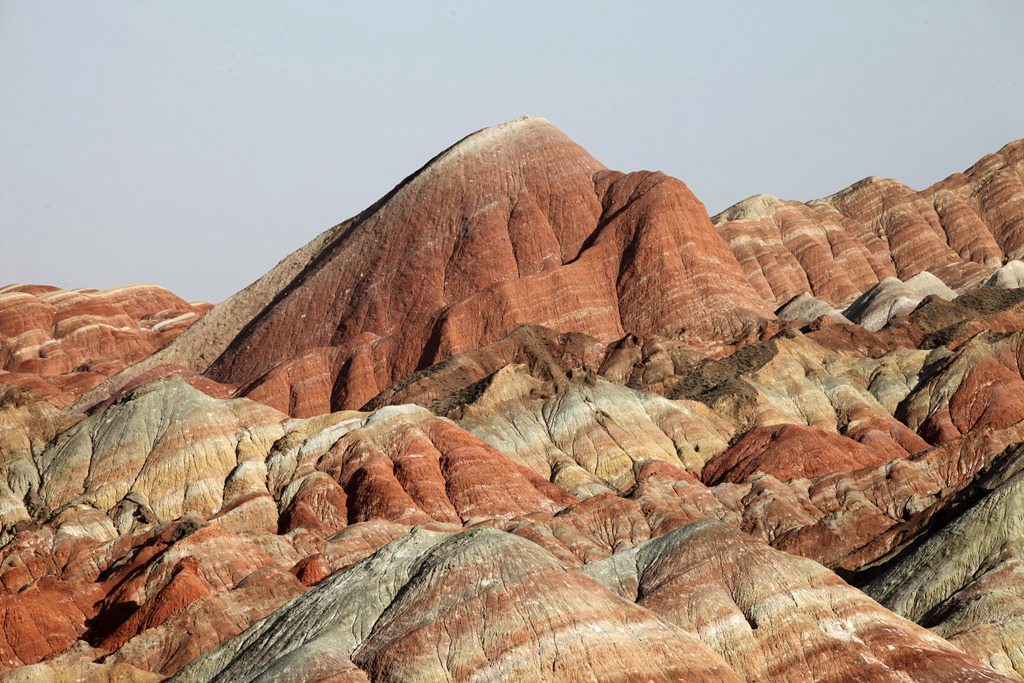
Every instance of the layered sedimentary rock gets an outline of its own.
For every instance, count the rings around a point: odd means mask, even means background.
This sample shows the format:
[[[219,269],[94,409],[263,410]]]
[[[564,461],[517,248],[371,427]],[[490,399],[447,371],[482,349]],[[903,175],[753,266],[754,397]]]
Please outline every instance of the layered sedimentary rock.
[[[983,280],[1008,254],[986,230],[1009,234],[1018,219],[1015,209],[987,210],[995,200],[978,199],[999,179],[999,201],[1013,202],[1012,179],[1020,174],[1021,144],[1013,143],[969,170],[919,194],[893,181],[871,178],[829,198],[805,205],[759,196],[716,216],[717,235],[700,204],[679,181],[660,174],[610,172],[548,122],[528,117],[477,132],[445,151],[363,213],[323,233],[252,285],[217,307],[179,341],[89,395],[79,406],[92,406],[153,371],[202,374],[229,388],[219,393],[243,393],[297,417],[359,407],[396,382],[431,363],[496,341],[522,323],[542,324],[559,332],[579,332],[609,343],[625,334],[683,336],[702,349],[759,334],[759,322],[793,297],[811,294],[832,307],[844,307],[876,285],[901,281],[915,296],[886,295],[886,311],[871,311],[867,324],[876,328],[936,288],[918,286],[924,270],[957,290]],[[802,311],[779,311],[786,317],[805,317],[810,310]]]
[[[173,376],[140,388],[121,401],[67,429],[36,456],[20,450],[2,464],[8,500],[22,502],[5,513],[5,522],[52,519],[68,508],[88,508],[97,520],[122,534],[189,515],[208,517],[227,528],[249,531],[276,531],[278,507],[293,527],[305,520],[331,525],[333,505],[335,531],[350,523],[379,517],[413,524],[429,521],[465,523],[477,516],[500,516],[561,508],[571,497],[450,422],[416,406],[387,407],[373,413],[337,413],[308,421],[294,420],[266,406],[246,399],[215,400]],[[269,520],[261,513],[269,503]]]
[[[5,522],[31,519],[28,509],[56,511],[69,506],[84,505],[107,515],[123,534],[140,523],[172,520],[190,512],[209,514],[223,506],[223,488],[211,486],[212,481],[222,482],[254,453],[264,453],[283,433],[280,423],[285,417],[268,407],[248,401],[233,402],[217,401],[185,384],[180,378],[175,377],[141,388],[122,401],[66,430],[36,457],[22,451],[19,459],[5,463],[6,497],[25,501],[23,507],[11,510]]]
[[[938,474],[945,455],[854,475],[840,473],[789,486],[770,478],[709,489],[694,475],[712,454],[725,452],[732,431],[745,425],[743,412],[718,415],[701,401],[664,398],[579,370],[544,381],[514,363],[497,372],[481,393],[466,394],[459,421],[497,446],[498,450],[423,408],[385,407],[372,414],[348,412],[299,421],[245,399],[215,400],[173,376],[143,387],[63,433],[32,460],[50,468],[35,487],[20,491],[31,517],[4,550],[2,582],[10,592],[8,624],[31,613],[52,639],[9,642],[8,663],[31,663],[78,646],[77,662],[100,658],[167,675],[306,590],[406,534],[411,525],[442,525],[446,535],[471,524],[498,528],[544,551],[515,552],[545,567],[555,557],[562,573],[630,549],[700,519],[719,519],[773,543],[838,566],[855,567],[899,545],[896,538],[867,553],[862,548],[888,525],[890,536],[905,526],[902,509],[850,509],[837,492],[852,490],[916,510],[926,509],[982,468],[992,445],[956,466],[957,478]],[[794,365],[840,368],[840,359],[804,340],[781,340],[760,366],[739,365],[735,379],[763,396],[754,403],[779,401],[777,372],[792,375]],[[370,657],[316,664],[374,680],[395,669],[410,677],[423,663],[412,653],[388,656],[387,666]],[[706,674],[678,652],[657,665],[674,676]],[[838,425],[835,410],[852,411],[849,397],[821,404],[815,423]],[[664,634],[680,652],[694,651],[700,633]],[[803,415],[816,403],[806,386],[791,389],[804,400]],[[786,399],[754,422],[787,415]],[[626,648],[595,633],[593,648]],[[542,604],[564,604],[544,591],[530,598]],[[374,652],[393,652],[392,639],[382,639]],[[603,597],[603,609],[620,614],[623,607]],[[202,640],[180,636],[193,628],[205,628]],[[713,390],[700,396],[714,405],[725,405]],[[798,677],[802,664],[790,663],[779,669]],[[51,467],[58,462],[86,464],[82,466]],[[298,670],[313,665],[301,655]],[[488,638],[471,629],[465,638]],[[148,478],[149,470],[174,476]],[[614,362],[605,369],[622,378]],[[464,580],[460,569],[447,580]],[[566,678],[577,676],[567,662]]]
[[[837,471],[846,471],[883,464],[889,460],[883,450],[869,448],[833,432],[792,424],[783,424],[773,427],[758,427],[751,430],[727,450],[715,456],[702,470],[704,480],[712,484],[728,481],[740,483],[756,473],[768,474],[781,481],[814,477]]]
[[[1024,261],[1015,259],[1009,261],[994,272],[985,282],[986,285],[1007,289],[1015,289],[1024,286]]]
[[[62,290],[55,287],[28,285],[10,285],[0,288],[0,384],[27,387],[58,405],[66,405],[110,376],[136,361],[145,358],[193,324],[210,306],[206,304],[192,304],[157,286],[143,285],[98,291],[90,289]]]
[[[709,457],[726,448],[734,427],[698,402],[673,401],[608,382],[600,378],[574,377],[556,387],[526,375],[521,367],[511,366],[497,373],[479,399],[462,411],[460,425],[504,451],[514,454],[516,460],[579,496],[610,490],[620,492],[631,489],[643,464],[654,459],[698,471]]]
[[[478,132],[445,151],[362,214],[324,233],[247,289],[217,307],[186,335],[146,365],[181,365],[222,382],[242,386],[247,394],[300,416],[338,408],[356,408],[405,375],[451,355],[495,341],[523,323],[541,324],[562,332],[576,331],[610,342],[628,331],[645,334],[688,331],[698,338],[733,338],[772,313],[746,280],[738,263],[710,222],[703,207],[682,182],[658,173],[609,171],[544,119],[525,118]],[[307,395],[303,405],[292,405],[291,394]]]
[[[968,681],[998,680],[997,676],[950,644],[914,624],[891,613],[816,563],[770,549],[721,522],[697,522],[585,568],[586,572],[622,596],[654,612],[668,622],[698,636],[724,658],[744,680],[818,681],[823,680],[923,681],[951,680]]]
[[[826,302],[811,295],[806,292],[802,292],[792,298],[776,310],[776,315],[780,318],[799,321],[815,321],[825,316],[834,322],[850,322],[843,313]]]
[[[743,201],[712,218],[762,298],[781,304],[804,291],[835,305],[845,305],[887,277],[905,280],[927,270],[955,289],[978,282],[1005,260],[1019,258],[1023,243],[1024,210],[1019,199],[1024,191],[1024,141],[1014,141],[970,168],[918,193],[894,180],[870,177],[828,197],[804,203],[760,195]]]
[[[444,152],[364,213],[327,231],[221,306],[171,316],[183,303],[153,288],[66,293],[26,287],[0,294],[0,348],[21,368],[0,391],[0,680],[451,680],[988,681],[1024,679],[1019,498],[1024,410],[1024,291],[1018,288],[1019,213],[1020,142],[922,193],[876,177],[807,206],[761,197],[734,207],[714,227],[684,184],[660,174],[608,171],[544,120],[526,119],[476,133]]]
[[[1021,627],[1023,581],[1019,576],[1022,536],[1020,514],[1024,459],[1020,447],[979,480],[972,492],[979,500],[963,500],[957,515],[950,515],[948,523],[922,542],[890,561],[865,588],[867,593],[898,613],[921,622],[994,668],[1010,675],[1020,676],[1024,669],[1019,644],[1024,633]]]
[[[698,681],[740,681],[723,660],[697,639],[619,598],[578,571],[563,568],[553,556],[531,543],[502,532],[482,529],[455,535],[418,530],[347,571],[335,575],[261,624],[181,670],[174,681],[207,681],[216,676],[231,679],[345,680],[379,680],[383,681],[488,679],[574,681],[588,674],[609,680]]]
[[[196,654],[246,626],[303,590],[313,561],[333,570],[347,566],[403,533],[411,525],[434,522],[456,526],[533,514],[551,515],[576,499],[447,421],[417,407],[384,408],[374,414],[340,413],[308,421],[293,420],[270,408],[245,399],[220,400],[209,397],[174,376],[145,386],[65,431],[40,451],[13,450],[0,466],[7,505],[3,515],[6,544],[0,552],[0,580],[6,595],[0,615],[6,640],[0,639],[0,652],[7,664],[34,663],[84,640],[100,655],[117,650],[117,660],[168,674]],[[187,624],[212,624],[207,641],[180,640]]]
[[[910,313],[928,296],[934,296],[949,301],[956,297],[956,293],[935,276],[925,270],[903,282],[894,278],[886,278],[856,299],[844,312],[844,317],[872,332],[877,331],[889,323],[893,318]]]

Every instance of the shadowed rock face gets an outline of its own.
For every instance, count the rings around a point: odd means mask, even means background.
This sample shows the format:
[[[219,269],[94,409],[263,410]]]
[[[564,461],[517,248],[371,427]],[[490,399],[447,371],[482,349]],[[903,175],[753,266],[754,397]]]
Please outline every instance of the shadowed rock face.
[[[29,362],[0,389],[0,680],[520,681],[1024,681],[1019,484],[1024,425],[1024,305],[1014,262],[995,269],[1017,247],[1019,142],[923,193],[875,178],[808,206],[760,198],[733,209],[718,233],[683,183],[659,174],[609,172],[544,120],[526,119],[476,133],[443,153],[363,214],[326,232],[194,324],[168,317],[176,299],[155,288],[66,293],[31,287],[0,294],[0,346],[8,363]],[[81,356],[119,373],[68,408],[66,400],[103,377],[66,364]],[[40,302],[79,311],[69,322],[30,321]],[[95,343],[90,334],[116,326],[138,345]],[[777,227],[778,241],[754,236]]]
[[[974,501],[939,530],[890,562],[865,588],[866,592],[894,611],[931,627],[933,631],[975,654],[990,666],[1011,676],[1020,676],[1024,668],[1020,652],[1022,595],[1024,584],[1020,574],[1021,544],[1024,539],[1021,516],[1024,459],[1018,447],[1009,457],[978,483]]]

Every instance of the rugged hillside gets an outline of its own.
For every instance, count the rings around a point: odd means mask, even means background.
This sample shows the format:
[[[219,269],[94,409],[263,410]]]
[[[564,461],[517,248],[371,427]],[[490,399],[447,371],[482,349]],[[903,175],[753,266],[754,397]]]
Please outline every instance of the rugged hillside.
[[[438,156],[363,213],[323,233],[249,287],[215,308],[188,334],[78,403],[86,408],[120,391],[140,374],[149,379],[169,373],[198,373],[227,386],[214,394],[243,393],[299,417],[358,407],[407,375],[454,354],[493,342],[525,322],[588,335],[607,342],[627,334],[683,336],[707,352],[719,344],[756,336],[771,312],[801,293],[843,308],[877,285],[885,287],[881,302],[857,313],[872,330],[910,309],[936,287],[915,288],[911,279],[924,271],[957,290],[985,280],[1006,259],[1018,257],[1015,237],[1024,221],[1020,200],[1024,143],[1014,142],[969,169],[919,193],[892,181],[872,177],[828,198],[802,204],[759,195],[713,218],[721,239],[708,222],[704,208],[681,182],[658,173],[609,171],[547,121],[526,117],[472,134]]]
[[[829,197],[804,203],[763,195],[752,196],[712,218],[742,265],[751,284],[764,299],[781,304],[805,291],[831,303],[844,305],[886,277],[905,280],[927,269],[954,288],[976,283],[1006,260],[1024,256],[1024,140],[1018,140],[981,159],[973,167],[919,192],[889,178],[869,177]]]
[[[37,285],[10,285],[0,288],[0,385],[27,387],[61,406],[69,404],[108,377],[149,356],[190,326],[210,308],[209,304],[186,302],[168,291],[152,285],[141,285],[101,291],[89,289],[69,290]]]
[[[410,404],[296,420],[246,399],[214,399],[173,376],[142,387],[45,442],[57,426],[25,419],[25,430],[44,436],[9,450],[4,472],[7,543],[0,552],[6,663],[37,664],[33,674],[45,677],[92,660],[105,676],[119,666],[192,680],[292,672],[298,681],[331,674],[360,681],[442,676],[580,680],[588,670],[624,680],[847,680],[1001,680],[978,660],[995,663],[1007,647],[1002,640],[963,639],[968,654],[872,602],[825,567],[834,567],[856,586],[945,527],[947,520],[1014,472],[1024,413],[990,397],[1000,386],[971,380],[989,362],[1016,369],[1022,332],[994,341],[973,340],[938,351],[901,347],[876,358],[835,351],[816,341],[829,327],[806,334],[793,331],[718,360],[697,359],[677,342],[654,340],[612,345],[531,328],[433,367],[391,396],[432,388],[426,403],[449,419]],[[923,427],[933,415],[947,415],[963,434],[943,434]],[[973,405],[999,405],[1000,413],[963,423]],[[513,349],[522,361],[490,371],[486,362]],[[707,567],[721,588],[708,592],[709,580],[691,567]],[[434,656],[441,642],[451,644],[453,656]]]
[[[820,204],[747,202],[716,228],[682,183],[657,173],[610,172],[542,119],[522,119],[472,135],[440,155],[365,213],[324,233],[248,288],[205,313],[156,288],[66,293],[26,287],[0,295],[0,346],[7,354],[0,385],[0,681],[286,680],[291,681],[1024,681],[1020,516],[1024,437],[1024,269],[1017,257],[1019,142],[923,193],[872,179]],[[779,228],[777,242],[752,236]]]
[[[541,324],[560,331],[577,331],[611,342],[629,331],[644,334],[688,331],[699,339],[732,338],[743,334],[772,312],[747,282],[737,262],[710,222],[703,206],[681,182],[657,172],[624,173],[609,171],[544,119],[524,118],[475,133],[439,155],[367,211],[320,236],[252,286],[214,309],[191,333],[149,363],[185,366],[294,414],[309,415],[340,408],[358,408],[401,377],[451,355],[497,340],[522,323]]]

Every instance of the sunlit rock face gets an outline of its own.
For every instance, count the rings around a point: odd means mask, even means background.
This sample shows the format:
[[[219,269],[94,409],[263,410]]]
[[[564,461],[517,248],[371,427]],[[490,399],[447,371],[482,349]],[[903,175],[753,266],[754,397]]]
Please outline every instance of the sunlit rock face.
[[[248,324],[206,371],[212,378],[227,382],[279,382],[282,372],[297,375],[281,386],[291,386],[311,365],[330,373],[330,406],[352,408],[361,406],[387,385],[431,362],[495,341],[522,323],[538,323],[560,331],[577,331],[611,342],[627,330],[648,333],[684,328],[709,336],[731,336],[769,312],[745,279],[739,265],[708,219],[702,205],[681,182],[660,174],[610,172],[545,120],[526,118],[476,133],[447,150],[365,214],[338,228],[338,237],[325,246],[274,305]],[[304,354],[318,348],[316,360]]]
[[[287,677],[291,680],[311,681],[340,675],[342,680],[453,680],[490,679],[573,681],[607,670],[607,680],[704,681],[743,681],[719,656],[692,635],[627,602],[577,570],[564,568],[556,558],[533,543],[499,531],[481,529],[455,534],[416,530],[349,570],[330,577],[256,627],[192,663],[175,676],[179,681]],[[436,649],[439,638],[452,646],[449,655],[438,657]]]
[[[873,680],[878,681],[993,680],[998,678],[954,646],[913,623],[891,613],[817,563],[771,549],[722,522],[699,522],[683,527],[640,546],[588,566],[585,571],[623,597],[655,613],[668,622],[694,634],[719,653],[744,680]]]
[[[152,285],[139,285],[106,290],[62,290],[55,287],[32,285],[9,285],[0,288],[0,384],[29,388],[59,406],[69,404],[108,377],[119,372],[129,365],[150,355],[190,326],[210,308],[209,304],[187,302],[166,290]]]
[[[15,286],[0,297],[0,681],[284,680],[289,681],[1003,681],[1024,679],[1021,495],[1024,435],[1024,291],[1020,289],[1020,142],[921,193],[876,177],[809,205],[756,197],[711,220],[683,183],[658,173],[609,171],[545,120],[527,118],[475,133],[441,154],[363,214],[322,234],[246,289],[208,311],[151,286],[98,292]]]
[[[527,322],[564,332],[581,332],[609,343],[629,332],[656,334],[687,332],[697,340],[731,339],[748,333],[773,310],[757,295],[700,202],[681,181],[659,173],[610,171],[544,119],[526,117],[472,134],[439,155],[362,214],[327,231],[248,288],[218,306],[192,333],[132,372],[160,364],[183,366],[223,383],[241,386],[247,394],[293,415],[306,416],[340,408],[358,408],[398,380],[434,362],[494,341]]]
[[[964,171],[919,192],[891,179],[869,177],[829,197],[802,203],[761,194],[742,201],[712,219],[735,253],[751,283],[762,297],[780,305],[804,292],[836,305],[848,305],[858,296],[889,277],[905,281],[926,270],[956,290],[986,278],[997,267],[1001,273],[991,284],[1019,282],[1019,266],[1012,265],[1024,248],[1024,210],[1020,198],[1024,190],[1024,141],[1014,141]]]

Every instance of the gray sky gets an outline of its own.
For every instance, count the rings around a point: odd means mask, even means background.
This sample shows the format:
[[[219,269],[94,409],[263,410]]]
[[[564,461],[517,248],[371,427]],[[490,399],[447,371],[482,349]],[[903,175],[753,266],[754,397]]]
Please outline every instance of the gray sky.
[[[244,286],[320,231],[360,211],[443,148],[469,132],[525,113],[547,117],[604,163],[619,170],[660,169],[685,180],[713,213],[758,191],[804,200],[830,193],[868,175],[889,175],[921,189],[1024,134],[1024,1],[985,1],[569,3],[368,2],[70,2],[0,1],[0,282],[35,282],[82,288],[155,281],[188,298],[217,301]]]

